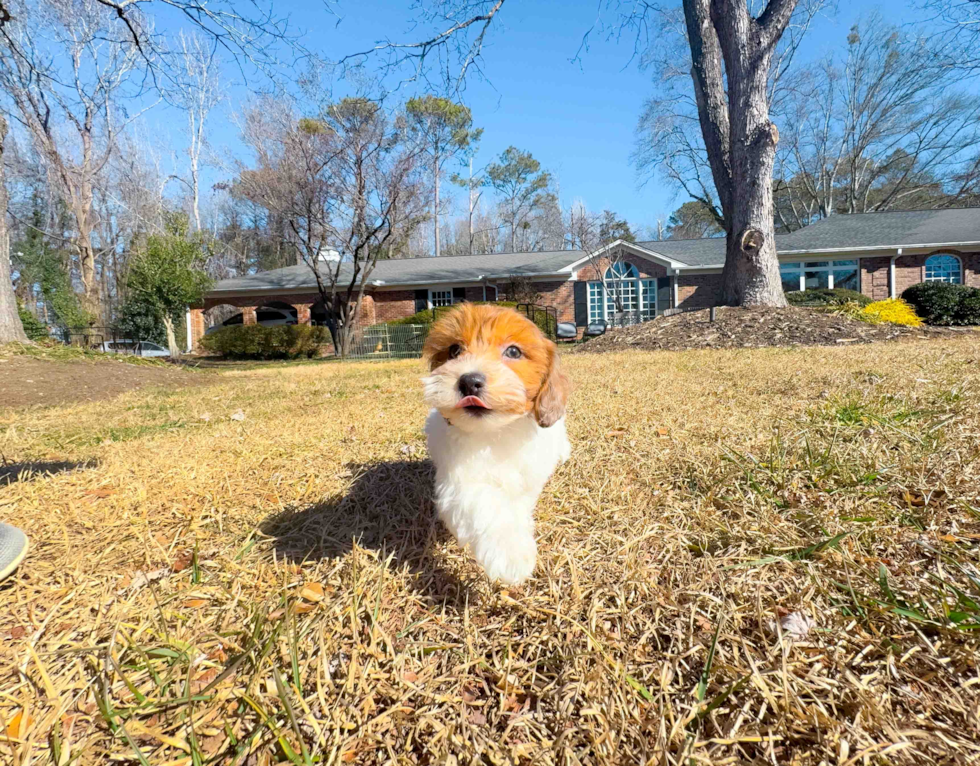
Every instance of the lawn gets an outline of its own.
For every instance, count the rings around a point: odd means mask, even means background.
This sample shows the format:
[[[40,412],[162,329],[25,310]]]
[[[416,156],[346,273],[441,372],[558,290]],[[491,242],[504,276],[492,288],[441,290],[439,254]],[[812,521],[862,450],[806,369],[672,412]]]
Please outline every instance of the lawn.
[[[574,456],[552,479],[538,504],[539,567],[527,586],[506,590],[492,584],[432,519],[418,362],[300,365],[215,372],[209,385],[128,392],[111,401],[0,412],[0,452],[19,468],[0,489],[0,516],[30,533],[34,550],[18,573],[0,588],[0,759],[16,764],[393,763],[439,764],[964,763],[980,759],[980,569],[980,346],[965,337],[837,348],[571,354],[565,363],[576,386],[568,421]],[[30,473],[31,462],[46,464],[52,474]]]

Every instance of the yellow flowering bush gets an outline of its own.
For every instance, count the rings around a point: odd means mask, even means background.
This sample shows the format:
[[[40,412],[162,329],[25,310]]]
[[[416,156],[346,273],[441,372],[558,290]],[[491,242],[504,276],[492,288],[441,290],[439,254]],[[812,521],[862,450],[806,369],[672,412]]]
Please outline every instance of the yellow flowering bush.
[[[857,318],[875,324],[884,322],[912,327],[918,327],[923,325],[923,321],[916,313],[912,306],[899,298],[874,302],[860,309]]]

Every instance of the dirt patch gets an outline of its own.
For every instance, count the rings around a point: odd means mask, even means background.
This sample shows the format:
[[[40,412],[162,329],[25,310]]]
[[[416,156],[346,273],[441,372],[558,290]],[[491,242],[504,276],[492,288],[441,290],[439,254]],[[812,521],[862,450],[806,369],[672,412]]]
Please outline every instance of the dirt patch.
[[[596,352],[619,351],[634,348],[649,350],[679,350],[705,348],[747,348],[785,346],[834,346],[904,339],[957,336],[975,331],[970,328],[906,327],[890,324],[871,325],[845,316],[796,307],[780,308],[736,308],[722,307],[717,309],[716,321],[711,322],[708,309],[663,317],[635,326],[610,330],[604,335],[589,341],[579,348],[579,352]]]
[[[208,384],[213,378],[205,373],[196,373],[175,367],[159,365],[138,365],[112,361],[99,362],[77,361],[55,361],[19,356],[0,356],[0,409],[26,407],[34,405],[53,405],[79,401],[92,401],[108,399],[128,391],[157,386],[180,387]]]

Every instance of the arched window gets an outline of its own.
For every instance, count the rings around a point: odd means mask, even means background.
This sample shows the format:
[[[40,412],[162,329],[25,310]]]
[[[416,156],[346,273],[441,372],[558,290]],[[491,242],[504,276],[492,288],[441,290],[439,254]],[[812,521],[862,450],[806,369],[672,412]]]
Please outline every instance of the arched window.
[[[603,321],[619,324],[629,324],[650,319],[670,307],[670,277],[663,277],[659,280],[652,278],[641,278],[637,267],[632,264],[620,261],[612,264],[604,271],[602,281],[588,282],[588,313],[590,322]]]
[[[624,262],[618,262],[611,265],[606,271],[604,277],[605,280],[629,279],[635,279],[639,277],[637,268],[632,264]]]
[[[929,257],[925,263],[925,281],[930,282],[934,281],[958,284],[962,284],[962,268],[960,260],[957,256],[949,254],[937,254]]]

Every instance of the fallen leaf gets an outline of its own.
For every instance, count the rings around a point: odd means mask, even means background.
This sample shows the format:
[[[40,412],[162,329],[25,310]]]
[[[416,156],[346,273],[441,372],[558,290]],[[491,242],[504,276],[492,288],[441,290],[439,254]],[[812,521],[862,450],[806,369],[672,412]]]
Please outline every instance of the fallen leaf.
[[[486,725],[487,721],[486,717],[480,710],[474,710],[469,712],[467,719],[472,725],[482,726]]]
[[[13,639],[19,639],[25,636],[27,632],[26,628],[22,626],[14,626],[10,631],[10,637]]]
[[[348,763],[353,762],[356,758],[356,751],[351,750],[344,752],[341,756],[341,760]]]
[[[171,540],[169,536],[162,532],[154,536],[154,540],[161,546],[169,546]]]
[[[164,577],[170,573],[170,568],[163,568],[147,572],[139,572],[133,577],[130,585],[121,587],[116,594],[120,594],[127,590],[138,591],[150,583],[158,580]]]
[[[183,606],[187,608],[197,609],[202,607],[208,604],[208,600],[204,599],[190,599],[183,602]]]
[[[800,640],[805,639],[816,623],[810,616],[802,612],[792,612],[781,618],[780,625],[784,633],[795,640]]]
[[[102,488],[95,490],[89,490],[84,493],[88,496],[99,498],[104,498],[116,494],[117,490],[109,488]]]
[[[9,720],[6,732],[8,739],[20,739],[22,730],[25,734],[33,722],[29,715],[25,716],[22,708]]]
[[[186,551],[175,560],[172,566],[172,571],[176,573],[180,572],[187,568],[191,564],[193,556],[192,552]]]
[[[318,607],[314,604],[304,603],[297,603],[295,606],[295,612],[298,614],[305,614],[313,611]]]
[[[657,429],[657,434],[660,436],[666,436],[669,434],[669,430],[665,427],[661,427]]]
[[[914,507],[924,507],[926,503],[925,498],[919,494],[913,495],[907,492],[904,493],[904,497],[905,501]]]
[[[305,584],[301,589],[300,596],[308,601],[317,603],[323,600],[324,596],[324,589],[321,583],[316,582]]]
[[[242,410],[238,410],[230,416],[231,420],[240,422],[245,420],[245,415]]]
[[[416,682],[418,680],[418,676],[415,672],[411,671],[405,671],[402,675],[402,679],[407,682],[412,683]]]

